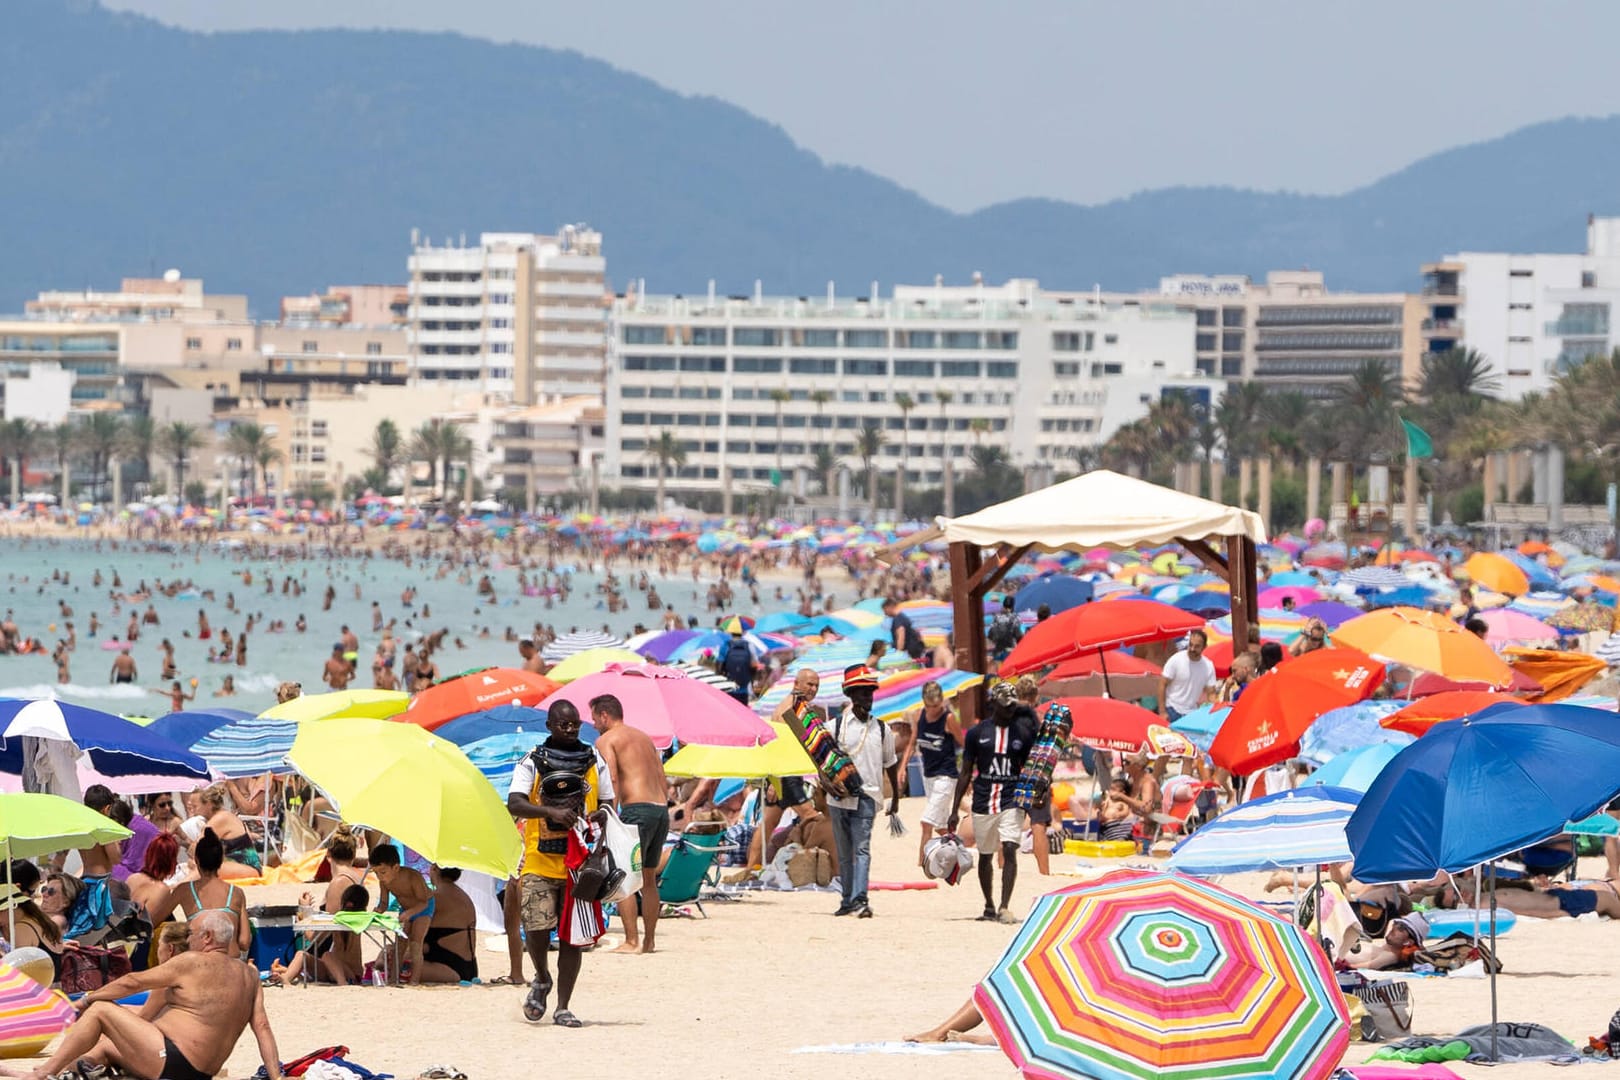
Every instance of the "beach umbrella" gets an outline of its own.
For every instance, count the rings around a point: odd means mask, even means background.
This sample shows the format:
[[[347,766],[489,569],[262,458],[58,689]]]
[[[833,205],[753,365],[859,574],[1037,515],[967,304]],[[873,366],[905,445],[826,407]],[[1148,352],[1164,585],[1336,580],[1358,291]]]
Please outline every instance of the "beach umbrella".
[[[677,629],[636,636],[642,639],[638,642],[635,638],[626,640],[626,648],[647,659],[656,662],[667,662],[671,654],[687,642],[703,635],[701,631],[685,629]]]
[[[1196,590],[1171,602],[1177,609],[1198,615],[1206,619],[1230,614],[1230,594],[1212,591]]]
[[[1105,654],[1091,653],[1061,663],[1042,679],[1042,693],[1055,697],[1097,697],[1111,694],[1125,700],[1158,695],[1162,671],[1159,665],[1118,650],[1111,650]]]
[[[1487,625],[1486,642],[1494,646],[1502,646],[1555,640],[1560,636],[1556,629],[1534,617],[1508,608],[1482,612],[1477,616]]]
[[[504,797],[514,768],[521,759],[549,737],[549,732],[543,728],[539,730],[514,730],[486,737],[462,747],[469,760],[494,786],[498,794]],[[597,734],[588,726],[582,726],[580,739],[587,743],[594,743]]]
[[[487,873],[502,881],[516,874],[523,849],[503,799],[459,748],[415,725],[375,719],[351,719],[341,723],[302,724],[288,757],[289,762],[327,796],[344,821],[384,832],[436,864]]]
[[[1261,608],[1282,608],[1285,600],[1292,600],[1297,607],[1322,600],[1323,596],[1319,590],[1310,586],[1295,585],[1291,586],[1271,586],[1261,589],[1256,596],[1256,605]]]
[[[1602,604],[1594,603],[1584,603],[1562,609],[1546,617],[1545,622],[1552,628],[1580,632],[1591,632],[1600,630],[1612,632],[1615,626],[1615,610]]]
[[[1420,698],[1382,718],[1379,722],[1382,727],[1418,736],[1424,735],[1437,723],[1454,720],[1499,704],[1524,704],[1520,700],[1503,693],[1479,690],[1458,690],[1443,692]]]
[[[1361,799],[1361,792],[1345,788],[1310,786],[1279,792],[1232,807],[1176,845],[1167,862],[1171,869],[1198,875],[1270,870],[1344,862],[1352,858],[1344,827]]]
[[[1074,718],[1070,739],[1097,749],[1137,752],[1149,739],[1149,728],[1163,725],[1163,720],[1157,714],[1131,702],[1108,698],[1059,698],[1055,703],[1069,708]]]
[[[0,1058],[30,1057],[40,1054],[48,1043],[70,1025],[78,1014],[66,996],[37,981],[17,968],[0,963]]]
[[[1311,572],[1299,570],[1291,570],[1272,574],[1267,579],[1267,586],[1299,586],[1316,587],[1321,584],[1321,578]]]
[[[548,670],[546,677],[558,685],[564,685],[584,676],[597,673],[614,664],[638,665],[646,662],[643,656],[621,647],[613,646],[581,650],[556,663]]]
[[[490,737],[522,731],[546,731],[546,713],[542,710],[525,706],[509,704],[457,717],[434,729],[435,734],[464,748],[470,744]]]
[[[545,646],[541,651],[542,659],[549,663],[560,661],[576,653],[592,649],[615,648],[622,647],[624,641],[611,634],[603,631],[587,630],[564,634]]]
[[[559,701],[569,701],[577,707],[582,717],[590,720],[589,700],[603,694],[613,694],[622,703],[625,722],[649,735],[659,748],[666,748],[674,742],[729,746],[756,745],[772,738],[771,729],[754,712],[718,688],[659,665],[611,665],[607,670],[578,679],[557,691],[542,704],[549,710]]]
[[[446,678],[416,694],[405,711],[395,715],[394,719],[412,723],[431,731],[458,717],[504,705],[537,705],[562,685],[562,681],[516,669],[506,668],[487,668]]]
[[[250,717],[223,725],[201,738],[191,749],[207,761],[211,770],[221,777],[233,778],[290,772],[284,758],[295,740],[299,724],[294,721]]]
[[[1319,619],[1331,630],[1345,622],[1362,614],[1361,610],[1346,604],[1330,600],[1319,600],[1296,608],[1295,613],[1306,617]]]
[[[1343,752],[1335,756],[1309,776],[1307,784],[1341,788],[1363,792],[1369,789],[1378,776],[1399,753],[1402,747],[1388,743],[1378,743]]]
[[[755,629],[756,621],[750,617],[738,614],[734,614],[725,618],[719,625],[719,630],[726,634],[746,633]]]
[[[261,718],[294,721],[321,720],[337,717],[384,719],[404,711],[409,703],[409,695],[403,692],[361,688],[353,688],[340,691],[303,695],[273,706],[259,714]]]
[[[1204,619],[1165,604],[1145,599],[1133,602],[1088,604],[1059,613],[1032,628],[1011,651],[999,668],[1003,676],[1021,674],[1089,652],[1101,652],[1129,645],[1175,638],[1204,625]]]
[[[1400,571],[1389,567],[1373,566],[1365,566],[1345,571],[1337,580],[1353,585],[1359,590],[1369,590],[1407,587],[1413,585],[1413,580]]]
[[[782,722],[770,721],[772,737],[760,745],[743,747],[733,746],[685,745],[665,762],[665,775],[673,777],[686,777],[752,779],[815,774],[816,767],[798,740]]]
[[[11,886],[10,864],[13,859],[49,855],[65,849],[83,849],[132,837],[132,831],[78,801],[47,793],[0,793],[0,855],[6,862],[6,885]],[[9,926],[8,939],[15,939],[14,912],[8,909]]]
[[[1320,766],[1347,750],[1385,743],[1401,746],[1409,744],[1414,736],[1384,728],[1379,725],[1381,718],[1401,708],[1402,702],[1395,700],[1368,700],[1328,711],[1317,718],[1309,727],[1300,741],[1298,757],[1307,763]]]
[[[887,723],[901,719],[922,706],[922,686],[929,681],[937,681],[946,700],[953,699],[966,690],[979,686],[986,678],[979,673],[938,668],[927,668],[880,675],[879,686],[874,697],[872,716],[879,721]]]
[[[1486,643],[1442,615],[1407,607],[1394,607],[1363,615],[1342,624],[1333,632],[1334,644],[1354,647],[1372,656],[1460,680],[1484,682],[1492,686],[1505,686],[1512,680],[1512,670]]]
[[[667,666],[695,680],[720,689],[729,695],[736,686],[729,678],[712,669],[693,663],[678,662]]]
[[[193,782],[210,780],[207,764],[202,757],[149,730],[115,715],[53,699],[0,699],[0,737],[6,741],[0,753],[0,771],[21,775],[24,737],[70,742],[86,754],[96,772],[108,777],[161,776]]]
[[[1251,681],[1222,725],[1209,751],[1215,763],[1237,775],[1247,775],[1295,755],[1305,731],[1316,718],[1333,709],[1368,699],[1384,681],[1384,667],[1356,649],[1337,647],[1320,649],[1287,659],[1269,672]]]
[[[1413,583],[1402,587],[1376,591],[1366,594],[1364,600],[1367,610],[1373,610],[1394,607],[1426,608],[1433,599],[1432,594],[1420,585]]]
[[[1049,573],[1040,576],[1021,587],[1014,596],[1014,607],[1017,612],[1036,611],[1044,604],[1054,614],[1073,608],[1092,600],[1093,589],[1090,583],[1069,575]]]
[[[191,748],[207,734],[227,724],[252,718],[254,714],[243,710],[224,708],[210,708],[169,713],[145,725],[148,730],[183,747]]]
[[[1348,1012],[1331,968],[1319,946],[1291,922],[1198,878],[1143,870],[1120,870],[1037,898],[1026,921],[974,992],[974,1001],[1002,1049],[1025,1077],[1047,1080],[1181,1080],[1217,1076],[1229,1080],[1323,1080],[1333,1074],[1349,1044]]]
[[[1172,730],[1186,737],[1201,750],[1207,752],[1215,737],[1231,710],[1231,706],[1226,704],[1205,704],[1183,715],[1169,725]]]
[[[1461,568],[1462,572],[1474,583],[1495,592],[1518,596],[1530,591],[1529,579],[1523,570],[1505,555],[1492,552],[1477,552],[1468,558]]]

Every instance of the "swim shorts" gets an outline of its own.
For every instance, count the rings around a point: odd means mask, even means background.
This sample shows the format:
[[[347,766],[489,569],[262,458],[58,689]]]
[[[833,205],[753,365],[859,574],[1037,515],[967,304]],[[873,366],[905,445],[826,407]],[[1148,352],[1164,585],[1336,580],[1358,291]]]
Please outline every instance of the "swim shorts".
[[[644,867],[656,867],[661,859],[664,843],[669,831],[670,820],[668,808],[664,805],[652,803],[635,803],[622,806],[619,811],[620,818],[626,824],[638,828],[641,847],[641,856]]]

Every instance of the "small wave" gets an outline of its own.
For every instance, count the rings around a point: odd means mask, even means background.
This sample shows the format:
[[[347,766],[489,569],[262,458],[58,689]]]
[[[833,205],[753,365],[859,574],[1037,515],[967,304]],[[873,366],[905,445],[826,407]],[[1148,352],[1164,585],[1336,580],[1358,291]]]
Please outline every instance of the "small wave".
[[[149,699],[153,696],[144,688],[131,684],[118,684],[98,686],[87,686],[71,683],[64,685],[48,683],[35,684],[0,688],[0,698],[26,698],[124,700]]]
[[[235,687],[239,693],[250,694],[272,693],[280,686],[283,681],[277,674],[250,674],[241,676],[235,679]]]

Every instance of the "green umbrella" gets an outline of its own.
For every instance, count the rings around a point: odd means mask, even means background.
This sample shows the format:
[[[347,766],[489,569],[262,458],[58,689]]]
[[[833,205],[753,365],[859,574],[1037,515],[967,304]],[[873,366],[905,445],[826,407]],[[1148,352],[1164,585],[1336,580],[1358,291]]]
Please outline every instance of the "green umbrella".
[[[6,886],[12,888],[10,865],[12,858],[26,858],[51,853],[68,848],[80,849],[124,839],[134,835],[130,830],[97,811],[67,798],[47,793],[0,793],[0,856],[6,861]],[[8,908],[8,937],[14,937],[15,921],[14,908]]]

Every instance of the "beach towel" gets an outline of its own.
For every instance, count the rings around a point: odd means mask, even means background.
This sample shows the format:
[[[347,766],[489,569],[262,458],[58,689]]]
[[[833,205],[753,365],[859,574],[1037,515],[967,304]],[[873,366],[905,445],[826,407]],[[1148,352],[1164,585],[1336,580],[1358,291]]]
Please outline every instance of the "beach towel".
[[[354,932],[361,932],[375,927],[398,934],[403,932],[397,915],[392,912],[381,912],[368,911],[340,911],[332,915],[332,921]]]
[[[1491,1060],[1492,1025],[1484,1024],[1466,1029],[1450,1039],[1419,1037],[1393,1042],[1372,1054],[1370,1060],[1397,1060],[1411,1062],[1427,1062],[1449,1060],[1464,1060],[1477,1063]],[[1496,1026],[1497,1055],[1500,1061],[1571,1063],[1579,1061],[1580,1056],[1573,1044],[1546,1026],[1532,1023],[1499,1022]]]
[[[557,931],[559,940],[578,947],[587,947],[594,944],[605,932],[606,922],[601,903],[575,899],[574,892],[578,873],[590,852],[587,818],[579,818],[567,837],[567,851],[563,860],[568,872]]]
[[[82,887],[69,912],[69,924],[64,936],[71,938],[77,938],[105,926],[111,920],[112,906],[108,875],[96,877],[87,876],[82,879]]]
[[[845,797],[860,790],[862,785],[859,771],[847,755],[838,747],[836,739],[826,723],[826,714],[811,702],[788,710],[786,716],[787,726],[799,741],[817,768],[828,794],[834,797]]]

